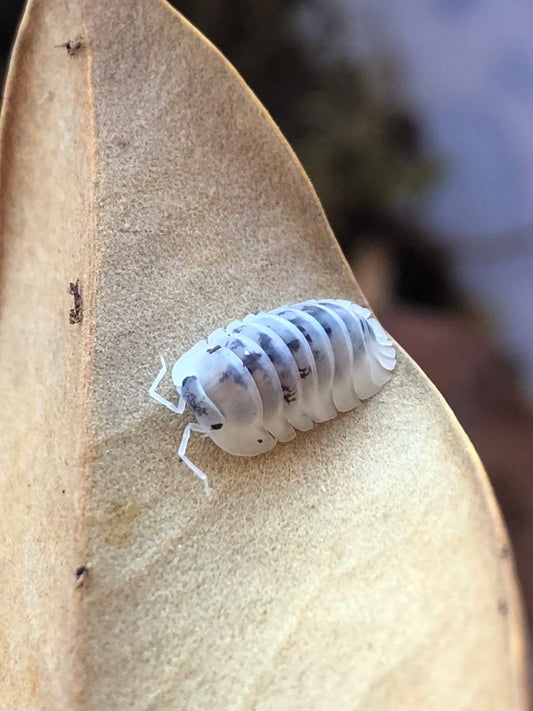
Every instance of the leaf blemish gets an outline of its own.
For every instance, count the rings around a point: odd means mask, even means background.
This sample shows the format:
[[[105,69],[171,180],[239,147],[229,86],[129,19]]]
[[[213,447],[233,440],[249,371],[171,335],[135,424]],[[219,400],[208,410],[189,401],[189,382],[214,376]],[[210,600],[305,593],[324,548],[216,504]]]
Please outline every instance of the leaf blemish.
[[[69,323],[72,324],[80,323],[83,317],[82,308],[82,300],[80,288],[79,283],[79,279],[74,283],[70,282],[69,286],[68,293],[74,297],[74,308],[69,310]]]
[[[65,47],[69,56],[74,56],[79,50],[83,45],[83,40],[81,36],[76,36],[75,38],[67,40],[67,41],[58,45],[54,45],[57,47]]]

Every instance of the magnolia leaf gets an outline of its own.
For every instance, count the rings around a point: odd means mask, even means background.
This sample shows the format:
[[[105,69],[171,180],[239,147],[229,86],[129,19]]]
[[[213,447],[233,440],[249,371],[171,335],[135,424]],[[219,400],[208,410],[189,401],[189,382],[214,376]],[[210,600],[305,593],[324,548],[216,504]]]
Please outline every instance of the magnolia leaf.
[[[2,708],[344,709],[363,708],[526,708],[523,619],[508,540],[482,466],[447,405],[414,363],[400,351],[398,370],[379,394],[362,405],[257,458],[231,457],[207,439],[193,438],[188,454],[210,475],[215,494],[208,500],[200,483],[175,455],[186,418],[179,418],[147,397],[163,353],[170,362],[212,329],[253,311],[322,296],[364,301],[298,161],[263,108],[224,58],[178,14],[157,0],[31,0],[24,15],[10,69],[3,108],[0,214],[2,232],[0,390],[2,394],[1,638]],[[170,377],[161,390],[172,397]]]

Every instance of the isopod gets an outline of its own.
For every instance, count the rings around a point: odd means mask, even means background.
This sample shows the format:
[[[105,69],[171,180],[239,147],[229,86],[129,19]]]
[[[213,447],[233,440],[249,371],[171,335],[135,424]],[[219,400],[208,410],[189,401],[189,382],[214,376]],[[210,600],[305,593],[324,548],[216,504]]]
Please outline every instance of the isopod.
[[[186,451],[191,432],[198,432],[208,436],[222,449],[236,456],[251,456],[270,451],[278,441],[287,442],[295,438],[295,430],[310,430],[313,425],[334,418],[338,412],[348,411],[376,393],[388,381],[396,363],[395,350],[389,337],[369,310],[345,299],[306,300],[293,306],[283,306],[266,313],[251,314],[211,333],[179,358],[172,367],[172,379],[179,395],[178,406],[155,392],[166,372],[166,363],[161,356],[162,367],[149,390],[150,395],[173,412],[182,415],[187,406],[197,420],[186,425],[178,452],[181,459],[203,481],[207,494],[209,487],[207,475],[187,457]]]

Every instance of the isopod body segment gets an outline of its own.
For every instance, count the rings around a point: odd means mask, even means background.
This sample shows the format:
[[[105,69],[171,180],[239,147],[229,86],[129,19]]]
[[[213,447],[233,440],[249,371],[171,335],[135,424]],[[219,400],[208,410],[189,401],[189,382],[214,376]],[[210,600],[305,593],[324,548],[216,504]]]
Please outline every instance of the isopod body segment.
[[[208,491],[207,476],[185,456],[191,430],[208,435],[219,447],[234,455],[250,456],[269,451],[278,441],[287,442],[295,437],[295,430],[306,430],[358,405],[361,400],[371,397],[387,382],[396,363],[395,350],[389,337],[369,310],[344,299],[306,300],[293,306],[283,306],[267,313],[251,314],[211,333],[206,340],[201,340],[177,360],[172,369],[172,378],[180,398],[177,406],[161,396],[156,390],[166,371],[165,363],[149,391],[151,396],[174,412],[182,414],[187,406],[197,420],[185,428],[178,455],[203,480]]]

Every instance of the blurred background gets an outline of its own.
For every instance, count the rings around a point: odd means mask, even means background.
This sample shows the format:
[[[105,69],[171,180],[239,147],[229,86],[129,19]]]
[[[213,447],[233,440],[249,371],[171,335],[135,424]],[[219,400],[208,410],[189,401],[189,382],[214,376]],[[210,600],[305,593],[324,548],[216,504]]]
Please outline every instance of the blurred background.
[[[449,403],[479,452],[493,485],[512,537],[529,619],[533,620],[533,125],[533,3],[526,0],[260,0],[173,0],[173,4],[231,60],[279,125],[312,179],[334,231],[366,295],[387,329],[427,373]],[[4,72],[23,3],[18,0],[0,0],[0,71]]]

